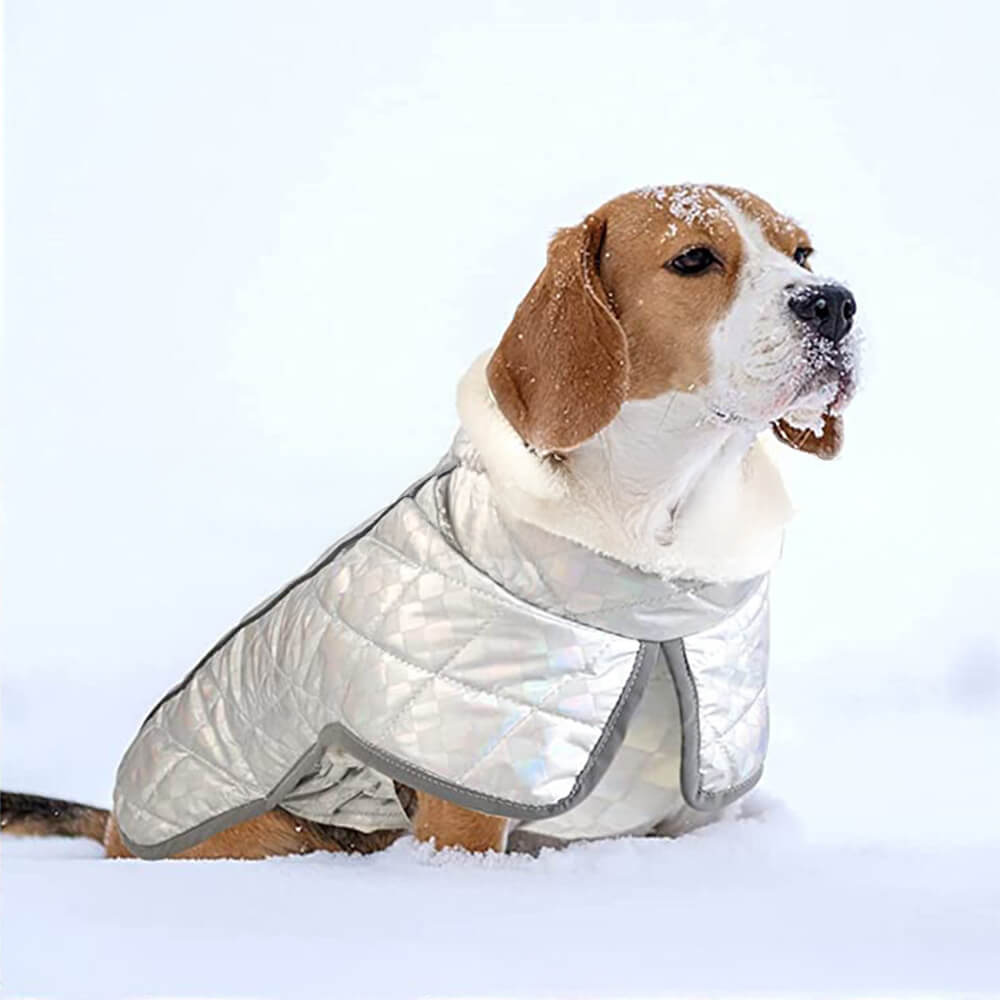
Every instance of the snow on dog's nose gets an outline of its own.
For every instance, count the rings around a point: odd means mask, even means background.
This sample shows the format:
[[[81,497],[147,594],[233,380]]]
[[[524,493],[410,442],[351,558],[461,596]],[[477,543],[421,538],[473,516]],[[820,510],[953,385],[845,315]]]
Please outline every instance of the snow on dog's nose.
[[[788,305],[794,315],[812,331],[834,344],[838,344],[851,329],[856,311],[856,304],[853,294],[841,284],[824,284],[798,289],[789,298]]]

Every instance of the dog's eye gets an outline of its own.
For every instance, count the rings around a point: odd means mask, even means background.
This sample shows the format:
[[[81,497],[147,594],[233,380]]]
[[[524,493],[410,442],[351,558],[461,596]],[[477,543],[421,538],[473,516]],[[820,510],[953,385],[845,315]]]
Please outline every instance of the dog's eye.
[[[665,266],[676,273],[685,276],[691,276],[700,274],[706,271],[714,264],[719,262],[718,257],[708,247],[695,247],[684,251],[668,262]]]
[[[793,256],[794,259],[797,264],[802,267],[808,267],[808,261],[813,252],[813,248],[805,246],[801,246],[795,249]]]

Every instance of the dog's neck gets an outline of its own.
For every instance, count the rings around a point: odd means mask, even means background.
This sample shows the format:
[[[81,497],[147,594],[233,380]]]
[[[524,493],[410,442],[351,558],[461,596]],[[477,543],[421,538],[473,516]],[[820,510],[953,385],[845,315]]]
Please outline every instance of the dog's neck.
[[[783,528],[791,513],[779,475],[753,429],[716,418],[694,394],[670,393],[651,400],[628,401],[606,429],[563,456],[540,456],[529,450],[495,404],[486,382],[485,359],[478,360],[459,387],[459,410],[464,428],[482,458],[501,505],[508,513],[631,565],[665,576],[721,581],[747,578],[771,570],[779,555]]]
[[[695,396],[671,392],[653,400],[627,401],[615,419],[605,428],[565,457],[567,471],[595,508],[603,509],[637,546],[670,545],[677,523],[710,470],[728,453],[740,456],[748,451],[754,436],[711,419]]]

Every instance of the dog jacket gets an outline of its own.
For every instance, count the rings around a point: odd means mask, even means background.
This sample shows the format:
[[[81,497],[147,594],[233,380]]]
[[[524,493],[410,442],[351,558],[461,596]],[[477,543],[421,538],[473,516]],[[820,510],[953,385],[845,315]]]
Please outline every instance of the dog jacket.
[[[763,767],[767,738],[768,577],[723,584],[664,578],[634,568],[503,513],[475,448],[460,433],[447,458],[388,507],[330,548],[315,564],[255,609],[218,642],[146,718],[118,769],[113,807],[125,845],[140,858],[169,856],[278,805],[307,819],[366,831],[407,827],[394,781],[565,838],[648,829],[664,816],[673,795],[696,811],[715,811],[755,785]]]

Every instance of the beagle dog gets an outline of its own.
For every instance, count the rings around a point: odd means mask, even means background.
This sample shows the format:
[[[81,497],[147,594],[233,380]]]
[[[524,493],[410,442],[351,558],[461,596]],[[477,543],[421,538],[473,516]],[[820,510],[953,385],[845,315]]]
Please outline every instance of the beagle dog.
[[[771,436],[788,446],[829,460],[842,449],[844,409],[856,389],[858,351],[854,297],[844,285],[813,274],[811,239],[799,225],[750,192],[717,184],[646,188],[617,197],[551,239],[545,268],[521,303],[496,349],[477,361],[459,384],[458,407],[462,428],[483,459],[493,488],[508,514],[648,573],[721,582],[751,578],[774,567],[791,507],[765,441]],[[392,843],[399,831],[364,833],[309,822],[276,809],[217,834],[178,856],[252,858],[317,850],[373,851]],[[396,784],[417,838],[476,851],[505,848],[508,822]],[[113,818],[104,810],[33,796],[6,793],[3,804],[5,832],[89,836],[103,841],[109,857],[128,856]]]

